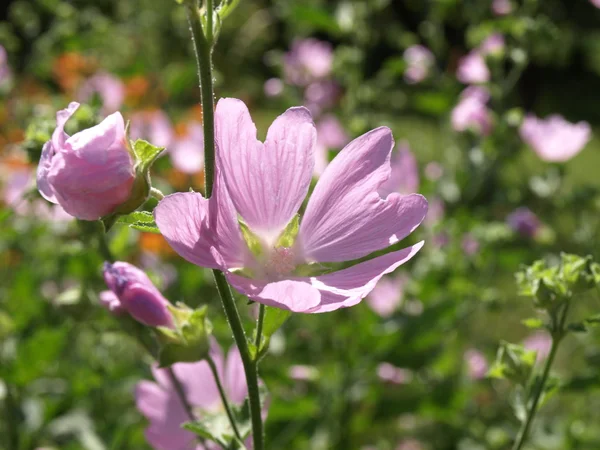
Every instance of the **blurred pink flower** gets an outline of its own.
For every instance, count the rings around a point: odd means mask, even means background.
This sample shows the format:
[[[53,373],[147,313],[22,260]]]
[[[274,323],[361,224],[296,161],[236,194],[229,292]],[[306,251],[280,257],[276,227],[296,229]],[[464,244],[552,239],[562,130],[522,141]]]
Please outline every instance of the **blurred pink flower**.
[[[410,84],[415,84],[424,80],[429,74],[435,63],[435,58],[432,52],[427,48],[421,45],[414,45],[404,50],[403,58],[407,65],[404,75],[406,82]]]
[[[103,272],[104,279],[113,295],[106,291],[100,294],[100,303],[112,313],[119,314],[126,310],[136,321],[152,327],[162,326],[173,327],[173,318],[168,308],[169,302],[162,295],[143,271],[128,263],[122,262],[109,263],[105,261]]]
[[[507,217],[507,223],[514,231],[525,237],[531,238],[535,237],[541,226],[541,224],[537,216],[527,207],[519,207]]]
[[[333,80],[328,79],[313,82],[308,85],[304,93],[305,106],[310,110],[313,115],[318,116],[322,110],[333,107],[341,95],[341,90],[338,84]]]
[[[600,8],[600,0],[590,0],[590,1],[595,7]]]
[[[461,243],[461,247],[463,251],[467,256],[471,256],[477,253],[479,250],[480,245],[478,240],[470,233],[464,233]]]
[[[328,154],[330,149],[338,150],[348,143],[349,137],[339,121],[333,114],[322,116],[316,124],[317,136],[314,153],[315,153],[315,159],[314,174],[318,177],[323,173],[329,163],[329,159]]]
[[[408,279],[405,274],[393,277],[382,277],[371,293],[367,298],[367,302],[371,309],[380,316],[385,318],[391,316],[402,303],[404,296],[403,288],[408,281]]]
[[[320,178],[308,202],[294,242],[289,247],[279,244],[279,238],[298,211],[308,192],[314,169],[314,153],[316,130],[309,112],[303,107],[291,108],[276,119],[269,129],[264,143],[256,140],[256,128],[244,103],[235,99],[220,99],[216,108],[217,176],[213,194],[208,201],[199,193],[177,193],[162,199],[154,211],[157,225],[172,248],[189,261],[200,266],[223,270],[230,284],[241,293],[260,303],[297,312],[311,313],[326,312],[355,305],[370,293],[382,276],[393,271],[414,256],[424,243],[382,255],[342,270],[309,277],[296,274],[296,268],[305,264],[348,261],[364,257],[402,240],[420,224],[427,212],[427,201],[419,194],[403,195],[394,193],[382,199],[376,191],[390,175],[389,157],[393,146],[391,131],[385,127],[378,128],[354,140],[344,148],[328,166]],[[241,232],[238,218],[241,218],[261,249],[260,254],[252,254]],[[248,278],[238,272],[238,268],[247,268],[254,278]]]
[[[505,45],[505,41],[504,36],[500,33],[497,32],[490,35],[482,42],[480,46],[480,50],[483,55],[496,54],[504,51]]]
[[[137,408],[150,423],[145,432],[146,440],[157,450],[212,450],[220,447],[209,444],[205,447],[196,443],[195,434],[181,428],[182,424],[190,420],[166,369],[160,369],[154,366],[152,372],[156,382],[142,381],[136,385],[135,394]],[[223,408],[218,389],[211,371],[206,361],[191,363],[177,363],[171,366],[174,373],[185,393],[186,398],[197,418],[202,417],[203,413],[216,413]],[[236,346],[230,349],[226,360],[218,344],[213,340],[210,353],[214,361],[228,399],[234,405],[242,405],[247,395],[247,386],[240,354]]]
[[[385,382],[393,384],[405,384],[409,382],[412,378],[412,372],[409,370],[397,367],[387,362],[382,362],[377,367],[377,375],[379,379]]]
[[[441,178],[444,172],[443,166],[437,162],[433,161],[434,162],[427,163],[425,167],[424,172],[426,178],[431,181],[435,181]]]
[[[476,86],[468,86],[461,94],[459,102],[454,108],[451,113],[451,121],[453,129],[460,132],[471,130],[477,134],[488,135],[492,129],[492,119],[491,114],[486,105],[489,98],[489,93],[483,88]]]
[[[428,212],[424,221],[426,226],[431,227],[435,225],[441,221],[444,216],[445,212],[445,207],[444,203],[442,199],[438,197],[433,197],[429,202]]]
[[[11,71],[9,66],[8,61],[7,53],[4,47],[0,44],[0,85],[10,80],[11,78]]]
[[[393,152],[390,159],[391,171],[390,177],[378,189],[379,194],[384,197],[392,193],[409,194],[417,191],[419,187],[419,173],[417,161],[407,142],[401,142],[398,146],[397,151]]]
[[[164,111],[160,110],[151,110],[149,111],[143,111],[135,113],[131,116],[129,132],[131,140],[143,139],[158,147],[169,147],[173,141],[174,133],[172,126],[168,117]]]
[[[474,84],[487,83],[490,79],[490,72],[485,62],[484,56],[482,54],[479,50],[472,50],[472,51],[460,59],[456,75],[459,81],[465,84]]]
[[[586,122],[582,121],[575,124],[569,122],[559,115],[552,115],[545,119],[541,119],[529,113],[524,120],[519,130],[521,138],[535,151],[542,160],[549,162],[564,162],[572,158],[584,148],[591,138],[591,126]]]
[[[464,360],[467,366],[468,376],[473,380],[478,380],[483,378],[486,376],[489,366],[485,355],[481,352],[475,349],[470,349],[465,352],[464,356]]]
[[[289,83],[296,85],[304,86],[316,80],[325,78],[330,75],[333,62],[333,49],[331,43],[311,38],[294,40],[289,52],[284,55],[284,71],[286,79]]]
[[[169,150],[169,153],[172,165],[178,170],[184,173],[193,174],[201,171],[204,166],[204,135],[202,125],[196,121],[187,125],[187,133],[183,137],[179,137],[174,141]]]
[[[294,365],[289,368],[289,376],[293,379],[299,381],[309,381],[313,380],[317,378],[319,373],[317,368],[313,366],[303,365]]]
[[[120,113],[111,114],[98,125],[69,136],[64,131],[65,124],[80,105],[73,101],[67,108],[57,113],[57,127],[53,133],[51,140],[44,145],[37,172],[37,185],[42,196],[50,202],[61,205],[68,214],[83,220],[95,220],[113,213],[115,209],[129,199],[135,178],[134,162],[126,141],[124,121]]]
[[[509,14],[511,13],[513,8],[511,0],[493,0],[492,5],[492,10],[494,14],[500,16]]]
[[[407,439],[402,441],[396,449],[397,450],[424,450],[424,448],[423,444],[419,441],[415,439]]]
[[[284,88],[284,84],[282,80],[278,78],[269,78],[264,84],[264,92],[267,97],[276,97],[282,94]]]
[[[538,363],[547,358],[550,352],[552,344],[552,339],[548,333],[543,331],[537,331],[529,336],[523,341],[523,345],[526,350],[532,351],[536,351],[536,360]]]
[[[115,112],[121,108],[125,97],[125,85],[120,79],[113,75],[108,73],[103,72],[96,74],[84,81],[79,90],[77,97],[80,102],[89,103],[95,94],[99,95],[102,105],[102,110],[104,114],[110,114]]]

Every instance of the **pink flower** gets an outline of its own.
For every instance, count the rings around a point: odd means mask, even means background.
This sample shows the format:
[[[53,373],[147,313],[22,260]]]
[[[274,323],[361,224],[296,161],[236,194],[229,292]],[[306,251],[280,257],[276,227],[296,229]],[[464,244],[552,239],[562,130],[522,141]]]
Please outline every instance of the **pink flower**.
[[[586,122],[582,121],[575,124],[569,122],[559,115],[552,115],[545,119],[541,119],[529,114],[524,120],[519,130],[521,138],[535,151],[542,160],[549,162],[564,162],[572,158],[582,150],[591,138],[591,126]]]
[[[417,161],[406,142],[402,142],[398,146],[397,152],[393,152],[390,160],[391,168],[391,173],[389,178],[378,189],[379,194],[384,197],[394,192],[402,194],[408,194],[416,191],[419,186],[419,174]]]
[[[500,33],[494,33],[489,36],[482,42],[480,46],[480,50],[483,55],[487,55],[500,53],[504,51],[505,45],[505,41],[503,35]]]
[[[0,45],[0,85],[10,80],[11,76],[11,71],[9,66],[8,61],[7,53],[4,47]]]
[[[536,360],[538,363],[547,358],[550,352],[552,344],[552,339],[548,333],[542,331],[538,331],[529,336],[523,341],[523,345],[526,350],[532,351],[536,351]]]
[[[289,52],[284,57],[284,70],[287,82],[296,85],[304,86],[315,80],[322,79],[330,75],[333,62],[333,49],[330,43],[311,38],[294,41]]]
[[[421,45],[414,45],[404,50],[403,58],[407,65],[404,75],[406,82],[410,84],[415,84],[424,80],[429,74],[435,63],[435,58],[432,52],[427,48]]]
[[[527,207],[519,207],[508,216],[506,220],[509,226],[515,231],[525,237],[532,238],[537,234],[541,226],[540,222],[536,215]]]
[[[424,450],[424,448],[423,444],[419,441],[415,439],[407,439],[402,441],[396,449],[397,450]]]
[[[109,116],[98,125],[79,132],[69,137],[64,131],[65,124],[80,105],[73,101],[68,108],[57,113],[57,127],[53,133],[52,139],[44,145],[37,172],[37,185],[42,196],[49,201],[61,205],[66,212],[82,220],[95,220],[113,213],[115,209],[129,199],[135,178],[134,163],[127,145],[123,117],[118,112]]]
[[[267,97],[276,97],[280,95],[283,91],[284,87],[283,81],[278,78],[269,78],[264,84],[264,92]]]
[[[600,0],[590,0],[590,1],[595,7],[600,8]]]
[[[412,374],[409,370],[397,367],[389,363],[385,362],[377,365],[377,374],[380,379],[385,382],[393,384],[405,384],[409,382],[412,378]]]
[[[460,132],[471,130],[478,134],[488,135],[491,131],[492,127],[492,119],[491,114],[486,105],[489,98],[489,94],[485,89],[475,86],[470,86],[463,91],[459,102],[452,111],[451,116],[451,121],[453,129]]]
[[[321,263],[348,261],[364,257],[402,240],[420,224],[427,212],[427,201],[419,194],[403,195],[393,193],[382,199],[377,190],[390,176],[390,155],[393,145],[391,131],[385,127],[378,128],[354,140],[341,151],[323,173],[308,202],[296,236],[290,235],[280,240],[288,224],[294,219],[307,194],[314,169],[315,127],[309,112],[303,107],[291,108],[277,118],[268,131],[265,143],[256,140],[256,128],[244,103],[235,99],[221,99],[216,108],[217,177],[212,197],[208,200],[198,193],[177,193],[164,198],[155,209],[156,221],[163,235],[174,249],[187,260],[200,266],[223,270],[229,281],[239,292],[260,303],[297,312],[313,313],[330,311],[357,304],[373,289],[380,278],[410,259],[422,247],[422,243],[363,262],[343,270],[309,277],[295,272],[299,267],[319,269]],[[238,217],[243,220],[247,238],[252,242],[253,255],[241,233]]]
[[[465,352],[464,357],[464,361],[466,362],[468,373],[469,378],[473,380],[479,380],[485,377],[489,368],[488,363],[483,353],[475,349],[470,349]]]
[[[445,207],[444,203],[442,199],[438,197],[433,197],[429,203],[429,207],[427,215],[425,221],[425,226],[432,227],[437,224],[443,219],[445,212]]]
[[[161,110],[151,110],[138,112],[132,115],[130,121],[130,136],[132,140],[143,139],[158,147],[169,147],[174,137],[174,133],[169,119],[165,112]]]
[[[158,450],[212,450],[220,447],[209,444],[205,447],[197,443],[194,434],[181,428],[182,424],[190,420],[166,369],[152,368],[153,375],[156,382],[142,381],[137,384],[135,394],[137,408],[150,422],[145,431],[146,438],[152,447]],[[177,363],[171,366],[176,377],[185,391],[186,399],[197,417],[201,417],[203,413],[216,413],[223,408],[218,389],[211,371],[206,361],[191,363]],[[213,340],[210,353],[214,361],[228,399],[234,405],[242,405],[247,395],[247,386],[240,354],[236,347],[231,348],[226,359],[217,343]]]
[[[500,16],[509,14],[511,13],[513,8],[512,4],[510,0],[493,0],[492,5],[492,10],[494,14]]]
[[[193,174],[201,171],[204,166],[204,136],[202,126],[198,121],[188,124],[186,135],[175,140],[169,151],[171,162],[176,169],[184,173]]]
[[[329,163],[328,153],[330,149],[339,149],[348,143],[349,137],[336,117],[332,115],[325,115],[316,123],[317,137],[315,152],[315,163],[314,172],[316,176],[320,176],[324,171]]]
[[[429,163],[425,166],[424,173],[426,178],[431,181],[436,181],[441,178],[444,172],[443,166],[437,162],[434,161]]]
[[[391,277],[384,277],[380,280],[367,298],[367,302],[371,309],[380,316],[385,318],[391,316],[401,303],[402,303],[404,295],[403,289],[408,280],[406,276]]]
[[[309,381],[313,380],[317,378],[319,374],[318,369],[313,366],[301,365],[294,365],[289,368],[289,376],[293,379],[299,381]]]
[[[460,59],[456,75],[459,81],[465,84],[474,84],[485,83],[490,80],[490,72],[485,62],[484,57],[479,50],[474,50]]]
[[[320,80],[311,83],[307,86],[304,93],[305,105],[314,115],[319,115],[323,109],[330,108],[335,105],[341,94],[341,90],[338,84],[332,80]]]
[[[105,262],[103,274],[105,281],[110,290],[100,294],[101,304],[114,314],[118,314],[125,310],[136,320],[146,325],[154,327],[160,326],[173,327],[173,320],[168,307],[169,303],[158,290],[143,271],[126,262],[116,262],[112,264]]]
[[[117,111],[122,106],[125,96],[125,87],[122,81],[112,74],[102,72],[91,77],[86,80],[79,89],[77,97],[80,102],[90,103],[96,93],[99,96],[103,106],[102,110],[104,114],[109,114]]]
[[[461,247],[463,251],[466,255],[471,256],[477,253],[479,249],[479,243],[475,237],[470,233],[465,233],[461,242]]]

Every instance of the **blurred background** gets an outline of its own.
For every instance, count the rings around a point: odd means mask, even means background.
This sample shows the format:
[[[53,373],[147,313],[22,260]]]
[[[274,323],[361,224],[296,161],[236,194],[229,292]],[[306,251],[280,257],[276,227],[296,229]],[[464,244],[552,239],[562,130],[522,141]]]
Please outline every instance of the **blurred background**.
[[[214,54],[216,97],[234,96],[247,102],[262,139],[271,121],[290,106],[306,105],[317,123],[319,152],[315,177],[348,141],[381,124],[391,127],[397,144],[392,159],[394,173],[386,192],[421,192],[431,205],[425,223],[407,240],[427,242],[418,257],[382,281],[370,297],[356,307],[321,315],[294,315],[274,337],[260,371],[271,397],[267,427],[268,449],[507,450],[518,428],[508,382],[484,377],[502,340],[526,344],[543,360],[549,349],[547,337],[521,324],[534,313],[531,305],[518,296],[514,273],[537,258],[554,258],[562,251],[600,258],[600,141],[596,135],[600,117],[600,3],[596,0],[242,0],[223,24]],[[0,29],[0,398],[0,449],[146,449],[144,417],[136,410],[133,392],[137,381],[151,378],[148,357],[100,304],[102,257],[80,223],[41,198],[35,187],[35,171],[42,147],[56,126],[55,113],[75,100],[83,105],[66,127],[69,133],[94,125],[118,109],[130,123],[130,134],[168,148],[153,169],[153,184],[166,193],[203,187],[202,135],[197,76],[184,9],[167,0],[20,0],[3,2]],[[569,336],[558,355],[557,370],[562,376],[561,392],[543,405],[529,449],[600,449],[600,431],[595,423],[600,412],[600,335],[592,330]],[[117,224],[108,235],[113,254],[144,269],[169,300],[207,306],[221,344],[229,347],[231,340],[210,274],[180,259],[160,236]],[[578,298],[573,316],[589,314],[600,307],[596,292]],[[240,306],[251,329],[252,312],[240,298]]]

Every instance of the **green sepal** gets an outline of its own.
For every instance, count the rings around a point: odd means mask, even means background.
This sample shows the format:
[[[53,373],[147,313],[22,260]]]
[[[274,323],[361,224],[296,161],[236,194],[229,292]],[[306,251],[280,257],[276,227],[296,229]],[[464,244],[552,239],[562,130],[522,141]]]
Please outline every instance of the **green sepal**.
[[[169,304],[169,309],[172,315],[174,323],[174,329],[163,327],[157,327],[155,331],[160,345],[158,360],[159,362],[159,367],[166,367],[178,362],[195,362],[203,359],[207,357],[209,352],[210,344],[209,338],[212,332],[212,325],[207,317],[207,307],[205,306],[194,310],[182,304],[178,304],[175,306]]]
[[[288,248],[293,246],[295,242],[299,229],[300,216],[297,213],[288,224],[279,237],[276,246],[279,247],[284,247]]]
[[[239,223],[242,235],[246,243],[248,248],[254,256],[258,258],[262,256],[263,252],[263,246],[260,238],[256,236],[244,222],[240,220]]]

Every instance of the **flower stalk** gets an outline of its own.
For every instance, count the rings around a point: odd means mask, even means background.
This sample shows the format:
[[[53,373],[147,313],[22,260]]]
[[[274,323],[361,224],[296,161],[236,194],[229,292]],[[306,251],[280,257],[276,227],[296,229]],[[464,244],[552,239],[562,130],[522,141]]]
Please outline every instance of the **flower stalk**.
[[[202,18],[199,9],[188,3],[186,7],[199,76],[203,122],[204,142],[205,195],[207,199],[212,195],[214,183],[215,163],[214,95],[213,88],[212,59],[212,49],[214,44],[213,21],[213,0],[206,0],[206,30],[203,30]],[[250,353],[246,336],[230,287],[224,275],[220,270],[214,269],[213,274],[224,310],[231,329],[243,363],[247,383],[252,425],[253,441],[253,449],[258,450],[264,450],[263,428],[261,412],[260,396],[258,384],[257,361],[253,360]]]
[[[228,400],[225,391],[221,382],[217,367],[213,359],[209,356],[206,360],[210,368],[212,373],[220,395],[223,405],[233,430],[236,437],[242,444],[243,440],[240,434]]]

